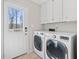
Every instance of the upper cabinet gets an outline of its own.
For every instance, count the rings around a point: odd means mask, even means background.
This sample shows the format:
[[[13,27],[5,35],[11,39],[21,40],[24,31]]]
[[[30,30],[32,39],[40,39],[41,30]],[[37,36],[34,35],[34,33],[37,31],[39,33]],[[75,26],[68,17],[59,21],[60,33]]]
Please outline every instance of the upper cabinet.
[[[52,22],[54,14],[53,12],[54,12],[53,6],[54,6],[52,2],[52,0],[50,0],[41,5],[41,24],[48,23]]]
[[[53,2],[54,8],[53,6],[54,12],[54,18],[55,22],[61,22],[62,20],[62,14],[63,16],[62,11],[62,0],[53,0]]]
[[[77,0],[63,0],[63,21],[76,21],[77,19]]]
[[[77,9],[76,11],[77,7],[77,4],[76,6],[77,2],[76,0],[48,0],[48,1],[42,4],[41,7],[41,24],[50,23],[60,22],[71,21],[76,21],[77,19]]]
[[[41,5],[41,24],[49,23],[60,22],[62,21],[62,0],[48,0],[48,1]]]

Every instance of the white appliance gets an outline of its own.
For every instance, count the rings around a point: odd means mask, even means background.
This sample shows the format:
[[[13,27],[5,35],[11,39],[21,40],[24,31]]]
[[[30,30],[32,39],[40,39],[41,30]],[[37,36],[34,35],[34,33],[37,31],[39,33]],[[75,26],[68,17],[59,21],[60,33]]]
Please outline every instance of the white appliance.
[[[66,33],[60,32],[57,32],[53,33],[45,33],[46,37],[45,38],[45,59],[77,59],[76,56],[76,47],[77,49],[76,44],[76,39],[77,41],[76,34],[74,33]]]
[[[35,31],[33,37],[34,35],[34,46],[33,44],[34,48],[34,52],[40,56],[41,57],[43,58],[41,59],[44,59],[44,46],[45,48],[44,44],[45,40],[45,36],[44,32],[40,31]]]

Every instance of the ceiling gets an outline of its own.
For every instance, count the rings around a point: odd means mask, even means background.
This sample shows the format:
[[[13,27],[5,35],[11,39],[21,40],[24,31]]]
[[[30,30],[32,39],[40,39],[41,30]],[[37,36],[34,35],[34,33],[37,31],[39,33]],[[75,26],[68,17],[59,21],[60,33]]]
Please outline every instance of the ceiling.
[[[39,4],[40,5],[46,1],[48,0],[32,0],[33,2]]]

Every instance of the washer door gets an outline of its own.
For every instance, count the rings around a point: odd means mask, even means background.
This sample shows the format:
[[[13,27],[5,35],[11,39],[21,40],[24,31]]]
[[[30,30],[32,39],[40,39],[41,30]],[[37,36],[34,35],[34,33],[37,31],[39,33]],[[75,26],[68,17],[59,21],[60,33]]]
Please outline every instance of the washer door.
[[[65,59],[65,55],[67,51],[66,48],[66,46],[62,43],[58,41],[52,40],[48,40],[46,44],[47,46],[46,47],[47,51],[46,49],[47,54],[50,59]]]
[[[42,51],[42,40],[40,36],[35,35],[34,38],[34,45],[37,50]]]

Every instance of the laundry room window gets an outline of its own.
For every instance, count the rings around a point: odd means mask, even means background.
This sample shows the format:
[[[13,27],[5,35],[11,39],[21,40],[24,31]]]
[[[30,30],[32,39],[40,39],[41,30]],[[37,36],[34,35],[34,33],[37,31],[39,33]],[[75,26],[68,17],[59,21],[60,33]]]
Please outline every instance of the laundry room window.
[[[14,30],[22,30],[23,28],[23,10],[10,7],[9,6],[8,11],[9,23],[9,29]]]

